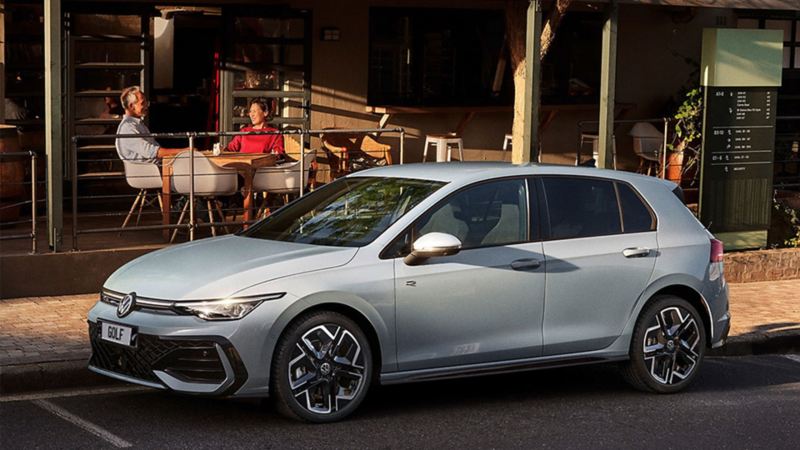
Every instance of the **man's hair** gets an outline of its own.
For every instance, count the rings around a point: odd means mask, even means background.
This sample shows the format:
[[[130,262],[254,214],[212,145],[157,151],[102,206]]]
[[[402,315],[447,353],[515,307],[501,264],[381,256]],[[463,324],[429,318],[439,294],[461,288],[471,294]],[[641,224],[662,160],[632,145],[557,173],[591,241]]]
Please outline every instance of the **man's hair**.
[[[135,85],[125,88],[122,92],[120,96],[121,104],[123,109],[128,110],[131,104],[136,101],[136,93],[141,91],[140,87]]]

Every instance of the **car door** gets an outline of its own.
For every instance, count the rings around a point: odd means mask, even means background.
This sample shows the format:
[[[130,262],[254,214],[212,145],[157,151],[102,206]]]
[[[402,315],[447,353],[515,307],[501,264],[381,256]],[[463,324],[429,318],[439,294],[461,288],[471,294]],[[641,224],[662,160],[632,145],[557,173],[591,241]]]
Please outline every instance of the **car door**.
[[[647,285],[652,274],[658,249],[655,216],[638,194],[628,184],[604,179],[583,177],[541,177],[542,201],[546,206],[545,233],[547,237],[543,244],[546,261],[546,302],[543,329],[543,354],[550,355],[596,350],[608,346],[621,334],[636,301]]]
[[[473,185],[454,194],[421,217],[401,239],[409,243],[415,238],[434,231],[452,234],[462,240],[462,249],[458,254],[430,259],[419,265],[407,265],[402,258],[395,258],[395,274],[398,362],[401,371],[515,359],[537,356],[541,353],[541,326],[544,295],[544,272],[542,247],[537,226],[530,227],[527,181],[523,179],[507,179]]]

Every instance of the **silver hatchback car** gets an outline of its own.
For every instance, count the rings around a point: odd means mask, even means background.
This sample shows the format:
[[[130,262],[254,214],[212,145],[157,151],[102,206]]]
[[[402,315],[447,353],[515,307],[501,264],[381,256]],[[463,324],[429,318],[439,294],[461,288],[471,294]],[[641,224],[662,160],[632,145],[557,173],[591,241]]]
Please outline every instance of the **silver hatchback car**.
[[[354,412],[373,383],[387,384],[620,360],[623,374],[636,388],[661,393],[679,392],[698,374],[706,349],[724,344],[730,325],[727,288],[722,268],[722,247],[679,200],[680,191],[673,183],[628,173],[585,168],[494,163],[456,163],[391,166],[360,172],[331,183],[295,201],[241,233],[161,249],[124,265],[105,282],[99,301],[88,314],[93,353],[88,367],[95,372],[132,383],[179,392],[223,396],[272,396],[283,414],[314,422],[336,421]]]

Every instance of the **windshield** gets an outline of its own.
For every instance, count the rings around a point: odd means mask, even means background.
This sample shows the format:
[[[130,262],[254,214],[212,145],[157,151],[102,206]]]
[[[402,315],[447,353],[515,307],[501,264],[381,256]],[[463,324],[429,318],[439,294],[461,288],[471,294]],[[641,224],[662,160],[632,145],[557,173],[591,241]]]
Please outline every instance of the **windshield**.
[[[242,236],[271,240],[333,246],[356,247],[367,245],[412,208],[445,184],[437,181],[393,178],[356,177],[339,179],[288,205],[244,232]]]

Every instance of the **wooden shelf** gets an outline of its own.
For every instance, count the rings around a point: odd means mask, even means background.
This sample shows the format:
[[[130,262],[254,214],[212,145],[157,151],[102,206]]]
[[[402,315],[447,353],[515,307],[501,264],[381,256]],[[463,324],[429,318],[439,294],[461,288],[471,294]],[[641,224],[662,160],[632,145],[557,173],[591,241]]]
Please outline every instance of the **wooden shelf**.
[[[77,69],[118,69],[140,70],[145,66],[141,63],[121,62],[93,62],[91,63],[84,63],[76,64],[75,67]]]
[[[252,89],[234,89],[231,95],[235,98],[268,97],[266,98],[299,98],[301,99],[306,98],[310,99],[310,92],[296,91],[265,90]]]
[[[118,124],[121,120],[121,118],[116,119],[110,118],[86,118],[82,119],[78,119],[74,121],[76,125],[113,125]]]
[[[122,90],[84,90],[75,92],[74,96],[77,97],[120,97]]]

